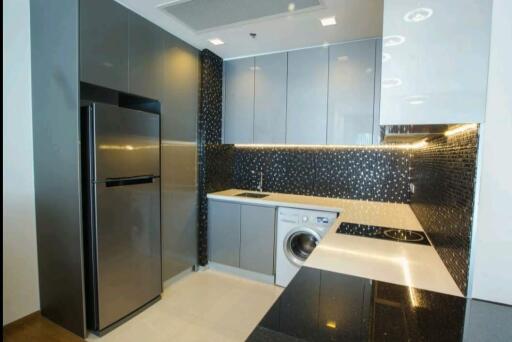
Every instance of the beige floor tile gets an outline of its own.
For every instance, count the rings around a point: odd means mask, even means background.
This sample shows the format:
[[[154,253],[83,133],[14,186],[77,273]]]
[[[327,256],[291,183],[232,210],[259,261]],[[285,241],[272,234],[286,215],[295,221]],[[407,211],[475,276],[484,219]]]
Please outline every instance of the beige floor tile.
[[[174,341],[179,342],[210,341],[229,342],[244,341],[283,290],[278,287],[210,270],[192,273],[172,284],[165,289],[161,300],[145,311],[101,338],[90,335],[88,341],[101,342],[154,342]]]

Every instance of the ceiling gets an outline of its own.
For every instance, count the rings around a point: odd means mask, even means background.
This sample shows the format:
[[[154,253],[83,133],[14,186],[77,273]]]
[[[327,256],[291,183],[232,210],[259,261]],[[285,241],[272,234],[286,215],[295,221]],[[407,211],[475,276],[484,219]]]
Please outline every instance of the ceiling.
[[[178,37],[199,49],[207,48],[225,59],[289,50],[381,36],[382,24],[383,0],[172,0],[115,0]],[[335,16],[337,25],[322,27],[320,18]],[[223,41],[224,45],[213,45],[208,39],[218,38]],[[250,33],[256,33],[256,38],[251,38]]]

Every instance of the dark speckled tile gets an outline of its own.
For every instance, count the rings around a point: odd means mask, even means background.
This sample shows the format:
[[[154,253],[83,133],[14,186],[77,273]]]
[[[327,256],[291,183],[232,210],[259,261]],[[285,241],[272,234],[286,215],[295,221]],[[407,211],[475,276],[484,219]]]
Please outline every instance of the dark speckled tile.
[[[441,137],[434,140],[425,148],[415,151],[411,166],[411,177],[416,189],[411,201],[411,207],[422,225],[447,268],[462,292],[466,293],[468,280],[471,238],[478,143],[478,129],[473,129],[448,138]]]
[[[271,189],[273,185],[278,189],[285,193],[299,194],[304,195],[314,195],[315,182],[316,178],[315,161],[315,152],[311,150],[297,150],[276,151],[273,155],[274,157],[273,161],[280,158],[274,158],[283,153],[284,161],[285,174],[277,174],[274,180],[270,179],[269,184]]]
[[[336,197],[352,199],[369,199],[373,198],[374,189],[373,188],[375,184],[372,180],[376,173],[373,167],[375,156],[375,152],[367,152],[363,150],[347,149],[345,150],[321,150],[317,155],[316,161],[317,181],[315,192],[321,196]]]
[[[235,147],[234,182],[235,187],[239,188],[256,190],[259,179],[259,171],[264,170],[264,191],[344,198],[408,203],[409,199],[409,166],[410,156],[408,151],[400,149],[347,147],[332,148],[261,147]]]
[[[205,146],[206,153],[205,174],[205,185],[207,193],[218,191],[233,187],[233,182],[234,174],[233,176],[234,150],[231,145],[210,144]]]
[[[239,188],[256,190],[259,182],[259,172],[262,171],[264,176],[264,191],[310,195],[314,195],[315,173],[315,155],[314,151],[305,149],[277,148],[244,147],[242,148],[235,148],[235,160],[234,169],[235,179],[234,184]]]
[[[222,87],[223,59],[208,50],[204,50],[200,52],[201,70],[200,105],[198,120],[198,213],[198,261],[200,265],[206,265],[208,261],[207,250],[207,195],[209,191],[219,190],[230,186],[231,182],[230,168],[220,162],[229,157],[229,149],[224,148],[221,144],[222,132]]]

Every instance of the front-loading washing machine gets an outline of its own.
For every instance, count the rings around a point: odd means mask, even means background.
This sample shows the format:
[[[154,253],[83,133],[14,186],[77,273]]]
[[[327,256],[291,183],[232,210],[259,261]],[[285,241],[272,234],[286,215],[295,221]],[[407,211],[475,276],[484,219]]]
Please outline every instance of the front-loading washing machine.
[[[286,287],[298,271],[304,262],[337,218],[338,214],[334,212],[281,207],[278,210],[278,217],[276,247],[276,284],[280,286]]]

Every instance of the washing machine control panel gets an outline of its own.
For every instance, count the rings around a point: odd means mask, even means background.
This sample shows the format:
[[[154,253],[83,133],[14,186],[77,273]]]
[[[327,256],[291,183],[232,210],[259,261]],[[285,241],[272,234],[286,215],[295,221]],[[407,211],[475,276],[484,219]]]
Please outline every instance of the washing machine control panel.
[[[303,215],[301,218],[302,223],[307,223],[321,225],[328,225],[332,224],[332,220],[329,218],[325,216],[311,216]]]
[[[320,216],[317,216],[316,219],[316,223],[319,224],[329,224],[330,222],[329,218]]]
[[[337,213],[327,212],[308,212],[308,210],[291,209],[287,212],[281,211],[279,213],[279,221],[283,223],[292,224],[302,224],[308,226],[322,228],[328,228],[333,224],[337,217]]]

